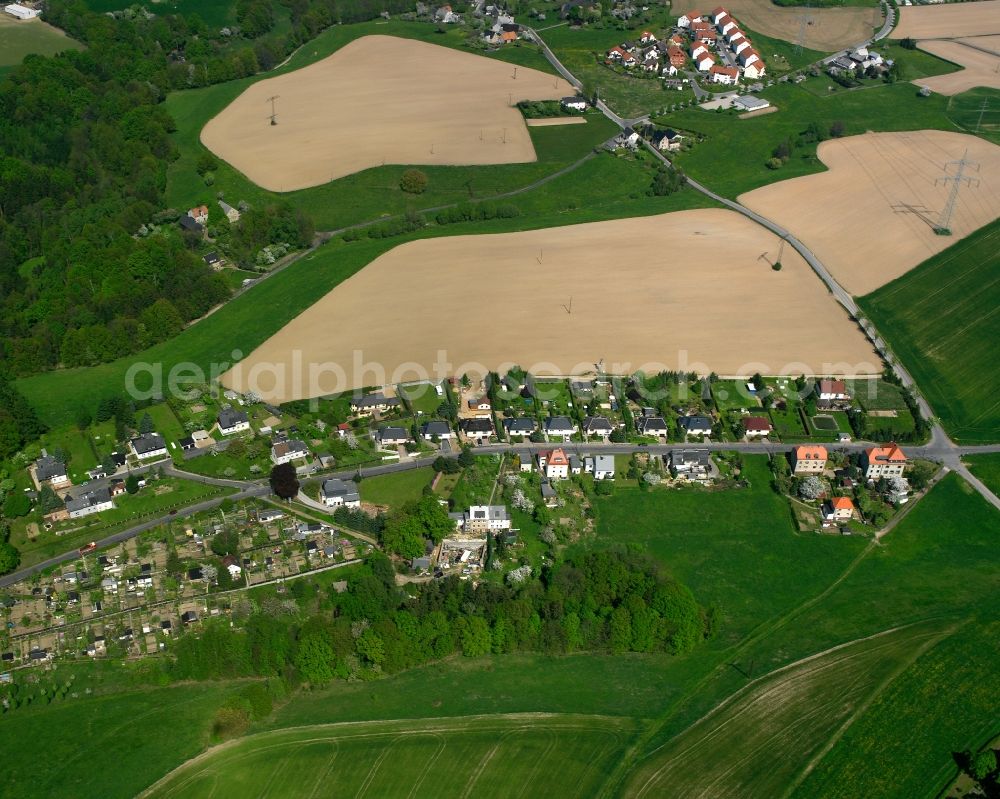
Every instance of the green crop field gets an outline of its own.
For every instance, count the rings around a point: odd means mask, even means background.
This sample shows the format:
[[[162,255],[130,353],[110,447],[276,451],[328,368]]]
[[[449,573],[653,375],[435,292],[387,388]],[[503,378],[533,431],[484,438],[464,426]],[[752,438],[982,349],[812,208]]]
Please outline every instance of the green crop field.
[[[630,738],[630,724],[622,718],[530,715],[524,716],[493,716],[413,722],[392,721],[349,725],[326,725],[263,733],[217,749],[181,768],[143,795],[153,797],[186,797],[241,798],[259,790],[269,797],[297,797],[320,791],[323,795],[395,797],[441,797],[534,795],[542,791],[551,796],[592,796],[603,782],[606,773]]]
[[[1000,339],[1000,280],[996,277],[1000,261],[1000,222],[993,222],[873,293],[859,299],[859,303],[915,379],[936,414],[955,441],[973,444],[1000,440],[1000,371],[996,367],[995,343]]]
[[[784,796],[811,759],[822,757],[825,747],[879,689],[923,650],[941,638],[943,624],[937,622],[896,630],[839,647],[818,656],[808,658],[754,681],[712,712],[642,760],[629,776],[623,797],[686,796]]]
[[[963,460],[967,463],[974,475],[990,488],[993,492],[1000,496],[1000,454],[984,454],[980,455],[971,455],[963,456]]]
[[[522,215],[512,219],[428,227],[409,235],[379,240],[365,239],[348,244],[337,239],[306,255],[277,275],[262,282],[172,339],[136,355],[96,367],[59,370],[17,380],[18,387],[50,427],[69,424],[75,420],[81,407],[93,411],[100,399],[124,392],[127,372],[136,361],[162,366],[164,382],[170,369],[181,363],[193,364],[209,373],[215,363],[217,375],[227,370],[221,367],[245,356],[332,289],[386,251],[407,241],[435,236],[507,232],[658,213],[715,205],[712,201],[689,189],[664,197],[647,197],[654,167],[651,157],[636,162],[605,154],[589,160],[579,168],[515,198]],[[151,387],[148,378],[135,381],[142,390]],[[608,185],[616,186],[614,193],[606,190]]]
[[[1000,90],[991,88],[979,87],[951,97],[947,109],[947,115],[955,124],[968,131],[1000,144]]]
[[[82,50],[85,46],[76,40],[66,36],[64,32],[38,19],[23,21],[17,20],[7,14],[0,14],[0,78],[7,69],[20,64],[26,55],[33,54],[49,56],[67,50]]]
[[[424,488],[430,485],[434,473],[432,467],[422,467],[415,469],[367,478],[360,483],[360,494],[363,501],[395,508],[399,507],[411,500],[421,499]]]

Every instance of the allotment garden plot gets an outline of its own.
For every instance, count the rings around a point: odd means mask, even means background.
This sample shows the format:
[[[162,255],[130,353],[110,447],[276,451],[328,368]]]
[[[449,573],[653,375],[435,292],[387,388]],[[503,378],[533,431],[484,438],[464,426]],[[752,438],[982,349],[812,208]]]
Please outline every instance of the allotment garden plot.
[[[385,36],[365,36],[348,44],[324,60],[303,69],[253,84],[202,129],[201,140],[206,146],[265,189],[287,191],[318,185],[362,170],[386,164],[444,165],[477,165],[523,163],[536,160],[534,148],[520,112],[514,106],[518,101],[555,99],[575,92],[565,80],[539,71],[414,40]],[[271,125],[272,97],[276,124]]]
[[[743,204],[782,225],[810,247],[846,289],[857,295],[868,293],[896,278],[968,234],[1000,216],[1000,148],[975,136],[927,130],[901,133],[874,133],[823,142],[817,153],[829,170],[759,188],[738,197]],[[964,176],[977,178],[973,185],[961,185],[949,227],[953,235],[938,235],[934,230],[948,201],[951,186],[940,179],[956,175],[957,166],[951,163],[966,156],[978,165],[965,168]]]
[[[518,364],[537,375],[592,373],[599,362],[612,375],[672,368],[729,374],[874,374],[882,370],[867,341],[791,247],[785,247],[780,272],[772,268],[782,246],[773,234],[732,211],[711,209],[505,234],[448,237],[410,242],[393,249],[350,278],[268,340],[222,379],[231,388],[254,388],[265,398],[279,401],[327,394],[361,385],[412,380],[420,370],[440,371],[439,378],[459,372]],[[344,375],[328,369],[314,382],[309,380],[309,364],[336,364]]]

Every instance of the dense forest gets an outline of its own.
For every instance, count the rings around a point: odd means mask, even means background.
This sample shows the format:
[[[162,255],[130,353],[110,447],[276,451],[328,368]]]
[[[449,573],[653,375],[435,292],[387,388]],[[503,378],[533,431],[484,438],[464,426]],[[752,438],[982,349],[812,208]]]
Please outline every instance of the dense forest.
[[[477,584],[452,577],[408,588],[413,596],[396,586],[391,561],[379,556],[351,578],[345,592],[319,587],[306,579],[289,582],[289,598],[256,599],[232,608],[236,627],[225,624],[207,625],[201,634],[182,637],[169,675],[179,680],[249,676],[280,676],[289,684],[322,684],[333,679],[370,679],[382,673],[392,673],[458,653],[468,656],[525,651],[558,654],[575,651],[684,653],[714,633],[715,613],[701,609],[687,587],[665,575],[649,558],[624,551],[589,553],[545,569],[539,577],[516,569],[506,582],[481,581]]]
[[[53,58],[30,56],[0,84],[0,369],[15,377],[62,366],[88,365],[117,358],[168,338],[228,295],[227,284],[194,253],[196,242],[184,239],[174,223],[182,209],[163,208],[167,164],[176,156],[170,136],[175,127],[162,102],[169,91],[246,77],[267,69],[331,23],[369,19],[402,3],[372,4],[358,0],[237,0],[237,27],[212,30],[196,15],[153,15],[137,8],[111,14],[94,14],[82,0],[48,0],[45,18],[88,46]],[[300,247],[312,237],[312,223],[282,206],[249,211],[235,245],[244,252],[279,239]],[[290,29],[280,35],[274,31],[278,15],[289,17]]]

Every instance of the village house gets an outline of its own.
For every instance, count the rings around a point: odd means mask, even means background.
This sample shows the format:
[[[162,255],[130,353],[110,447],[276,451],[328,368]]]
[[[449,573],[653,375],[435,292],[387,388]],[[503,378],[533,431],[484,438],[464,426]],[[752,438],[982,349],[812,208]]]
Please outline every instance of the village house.
[[[759,52],[751,47],[743,49],[737,56],[737,59],[742,67],[745,67],[750,64],[761,61]]]
[[[514,455],[518,465],[518,472],[533,472],[533,464],[531,454],[528,452],[521,452]]]
[[[700,72],[707,73],[715,63],[714,59],[706,52],[700,54],[692,59],[696,68]]]
[[[678,420],[678,426],[683,433],[688,436],[710,436],[712,433],[712,419],[703,415],[692,415],[683,417]]]
[[[692,11],[685,14],[683,14],[678,17],[677,23],[677,27],[686,29],[691,27],[691,25],[702,20],[701,16],[698,12]]]
[[[730,47],[736,56],[749,49],[753,49],[750,41],[741,34],[733,38],[730,43]]]
[[[711,462],[709,450],[700,449],[673,450],[670,456],[670,467],[671,473],[675,478],[696,481],[707,480],[711,471]]]
[[[592,475],[595,480],[607,480],[615,478],[615,460],[613,455],[598,455],[596,456],[587,456],[584,460],[584,471]]]
[[[847,497],[834,497],[825,501],[822,506],[822,516],[825,521],[834,523],[839,522],[849,521],[854,517],[855,507],[853,501]]]
[[[250,424],[248,415],[242,411],[238,411],[232,408],[224,408],[219,413],[217,417],[217,422],[220,434],[226,436],[245,431],[250,430]]]
[[[492,404],[489,398],[485,396],[468,400],[467,405],[469,410],[480,412],[492,412]]]
[[[662,70],[660,74],[666,78],[676,76],[678,73],[678,68],[671,64],[667,64]]]
[[[676,68],[681,68],[685,65],[687,58],[681,46],[670,46],[667,51],[667,57],[670,65]]]
[[[607,52],[607,59],[609,62],[618,63],[627,68],[635,67],[639,62],[634,55],[624,49],[620,46],[616,46]]]
[[[279,465],[308,457],[309,451],[306,445],[302,440],[286,440],[275,442],[271,448],[271,460],[275,465]]]
[[[460,420],[460,430],[468,439],[480,442],[488,439],[495,434],[491,418],[472,418]]]
[[[502,505],[482,505],[478,506],[470,506],[469,510],[464,513],[463,520],[463,530],[467,533],[479,534],[484,533],[493,533],[511,529],[512,522],[506,506]]]
[[[643,45],[647,45],[655,43],[657,41],[657,37],[652,33],[648,31],[643,31],[639,38],[639,43]]]
[[[409,441],[409,436],[407,432],[404,428],[396,426],[390,426],[379,429],[375,434],[375,439],[380,447],[394,447],[405,444]]]
[[[710,19],[713,24],[718,24],[721,19],[729,16],[729,12],[723,7],[717,7],[708,13],[708,19]]]
[[[195,207],[188,210],[187,215],[189,217],[202,226],[206,225],[208,221],[208,214],[209,212],[207,206],[201,205],[202,206]]]
[[[866,480],[877,480],[884,477],[902,477],[907,462],[907,458],[899,446],[894,443],[890,443],[880,447],[872,447],[864,451],[862,456],[861,467]]]
[[[536,423],[534,419],[527,417],[521,417],[517,418],[505,418],[502,423],[508,437],[513,436],[530,436],[536,429]]]
[[[584,98],[577,96],[573,96],[569,97],[563,97],[560,102],[561,107],[570,110],[580,112],[586,111],[588,104]]]
[[[713,46],[717,45],[718,38],[716,32],[711,29],[706,30],[700,30],[695,33],[695,41],[708,45]]]
[[[610,145],[612,149],[627,148],[633,150],[638,148],[641,137],[632,127],[626,127],[612,140]]]
[[[557,448],[551,451],[547,451],[539,452],[538,457],[539,469],[545,476],[548,480],[565,479],[569,477],[569,473],[570,467],[569,458],[562,448]]]
[[[644,416],[635,420],[636,430],[639,435],[647,436],[666,437],[668,433],[667,425],[664,419],[659,416]]]
[[[134,455],[140,459],[148,459],[156,457],[164,457],[168,454],[165,440],[159,435],[155,433],[144,433],[130,441],[130,447]]]
[[[361,504],[360,496],[356,484],[352,481],[346,481],[335,478],[324,480],[320,492],[320,497],[324,505],[328,507],[339,507],[358,508]]]
[[[86,492],[74,499],[68,494],[65,498],[65,509],[71,519],[79,518],[114,508],[115,504],[107,488],[97,488]]]
[[[734,67],[726,67],[717,65],[710,68],[709,73],[712,82],[727,85],[736,85],[739,81],[739,70]]]
[[[613,431],[614,427],[610,421],[606,417],[600,416],[588,416],[584,418],[583,431],[586,435],[607,439]]]
[[[723,37],[727,44],[732,47],[734,42],[742,39],[746,40],[745,34],[737,27],[729,29],[724,35]]]
[[[363,415],[369,415],[375,412],[383,413],[400,406],[400,399],[396,397],[387,397],[381,393],[373,393],[352,400],[350,406],[352,413]]]
[[[543,424],[543,429],[547,436],[567,439],[577,432],[577,425],[573,423],[571,419],[565,416],[554,416],[546,419]]]
[[[738,29],[737,22],[731,18],[733,17],[726,15],[720,18],[716,26],[721,34],[725,35],[733,30]]]
[[[39,485],[46,482],[50,483],[51,487],[56,488],[64,487],[70,483],[65,463],[48,454],[44,449],[41,455],[35,462],[35,476]]]
[[[767,71],[763,62],[758,60],[751,63],[743,67],[743,75],[745,79],[751,80],[755,80],[764,76]],[[764,107],[769,107],[770,103],[766,101],[761,101],[765,103]]]
[[[816,383],[816,394],[817,398],[820,403],[830,403],[849,400],[846,383],[844,380],[822,379]]]
[[[754,416],[748,416],[741,419],[741,424],[745,438],[756,438],[765,437],[769,435],[772,429],[771,423],[767,418]]]
[[[684,137],[672,129],[668,129],[655,131],[652,136],[652,142],[658,150],[674,152],[681,149]]]
[[[794,448],[792,452],[792,470],[794,474],[820,474],[825,470],[828,454],[826,448],[820,445],[801,445]]]
[[[454,438],[455,434],[447,422],[437,420],[424,423],[421,428],[421,435],[426,441],[441,440],[450,440]]]

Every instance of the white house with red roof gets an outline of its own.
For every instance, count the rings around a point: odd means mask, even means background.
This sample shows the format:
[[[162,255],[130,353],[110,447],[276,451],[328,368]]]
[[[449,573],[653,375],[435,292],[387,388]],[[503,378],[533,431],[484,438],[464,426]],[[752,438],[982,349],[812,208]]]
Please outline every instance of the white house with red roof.
[[[713,30],[700,30],[695,33],[695,41],[703,42],[712,46],[716,45],[718,38],[716,32]]]
[[[651,44],[657,42],[657,37],[652,33],[648,31],[643,31],[640,36],[639,39],[640,44],[645,45]]]
[[[745,437],[749,438],[760,437],[765,437],[769,435],[772,429],[770,421],[763,417],[749,416],[742,419],[741,422]]]
[[[817,398],[824,401],[843,400],[849,399],[845,380],[821,379],[817,385]]]
[[[700,55],[709,53],[708,47],[706,44],[699,42],[692,42],[690,53],[692,59],[696,59]]]
[[[729,16],[729,12],[725,8],[721,7],[717,7],[710,12],[708,16],[711,20],[713,24],[718,24],[719,20],[724,17]]]
[[[751,47],[743,49],[737,56],[740,65],[744,67],[750,64],[761,61],[759,52]]]
[[[907,458],[901,449],[896,443],[893,442],[880,447],[871,447],[863,452],[861,466],[866,479],[875,480],[885,477],[902,477],[907,462]]]
[[[854,517],[855,507],[853,501],[847,497],[834,497],[823,503],[822,512],[824,520],[828,522],[834,522],[849,521]]]
[[[719,33],[724,36],[731,31],[738,29],[738,25],[735,20],[727,15],[719,20],[717,26]]]
[[[714,59],[706,52],[703,52],[693,59],[696,69],[701,72],[708,72],[715,63]]]
[[[692,24],[702,20],[702,16],[697,11],[692,11],[678,17],[677,24],[678,28],[690,28]]]
[[[568,457],[562,448],[557,448],[550,451],[543,451],[538,454],[539,469],[549,480],[558,479],[567,479],[569,475],[570,462]]]
[[[713,83],[717,83],[725,85],[736,85],[739,81],[739,70],[734,67],[716,66],[711,67],[709,71],[710,78]]]
[[[741,36],[736,37],[730,42],[730,46],[734,53],[737,55],[748,49],[752,49],[751,42],[741,35]]]
[[[764,76],[766,72],[766,67],[762,61],[754,61],[743,68],[743,77],[749,80],[754,80]]]

